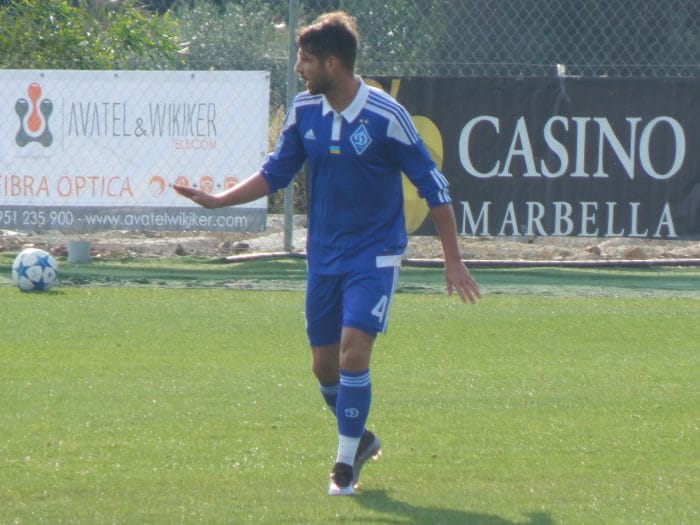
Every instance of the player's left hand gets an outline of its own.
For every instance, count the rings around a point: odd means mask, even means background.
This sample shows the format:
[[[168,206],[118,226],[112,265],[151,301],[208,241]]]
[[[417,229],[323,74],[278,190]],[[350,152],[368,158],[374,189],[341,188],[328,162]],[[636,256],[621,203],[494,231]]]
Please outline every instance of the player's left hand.
[[[468,300],[471,304],[475,304],[480,297],[481,299],[481,293],[478,285],[471,275],[469,271],[462,261],[449,262],[445,262],[445,277],[447,285],[447,293],[451,296],[455,290],[462,301],[466,303]]]

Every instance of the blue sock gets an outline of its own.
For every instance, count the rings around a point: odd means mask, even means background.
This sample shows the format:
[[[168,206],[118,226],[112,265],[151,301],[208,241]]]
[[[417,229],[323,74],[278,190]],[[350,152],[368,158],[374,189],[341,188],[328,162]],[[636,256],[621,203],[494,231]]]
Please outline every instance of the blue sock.
[[[371,386],[369,369],[358,372],[350,372],[340,369],[340,383],[336,407],[336,413],[339,435],[357,439],[362,436],[369,411],[371,402]]]
[[[332,383],[326,384],[319,383],[319,389],[325,401],[330,409],[335,416],[339,387],[339,382]]]

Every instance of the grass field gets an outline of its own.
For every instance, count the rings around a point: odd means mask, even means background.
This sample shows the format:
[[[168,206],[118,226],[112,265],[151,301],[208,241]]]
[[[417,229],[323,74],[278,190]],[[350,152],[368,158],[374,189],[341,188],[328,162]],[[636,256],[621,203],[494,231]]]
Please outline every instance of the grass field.
[[[232,267],[197,260],[102,263],[75,268],[62,263],[64,286],[45,294],[22,294],[8,284],[10,256],[0,257],[0,396],[0,523],[409,523],[413,524],[696,523],[700,520],[700,272],[696,270],[605,271],[547,270],[474,272],[488,293],[476,307],[433,293],[441,287],[440,271],[406,269],[393,307],[388,334],[377,341],[372,370],[374,402],[370,423],[384,442],[384,457],[364,468],[361,494],[353,498],[329,498],[325,493],[336,444],[332,422],[311,375],[303,327],[303,263],[281,261]]]

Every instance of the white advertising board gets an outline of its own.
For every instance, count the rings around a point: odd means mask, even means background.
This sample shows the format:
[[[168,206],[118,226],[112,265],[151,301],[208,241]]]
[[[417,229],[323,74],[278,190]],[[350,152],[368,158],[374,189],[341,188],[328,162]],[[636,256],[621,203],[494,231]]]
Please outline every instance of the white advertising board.
[[[257,172],[266,154],[268,133],[269,77],[268,72],[112,71],[66,71],[2,70],[0,78],[0,229],[54,229],[69,232],[113,229],[178,231],[189,230],[231,231],[257,231],[265,227],[266,199],[221,210],[205,210],[176,194],[171,185],[181,182],[210,191],[221,191]]]

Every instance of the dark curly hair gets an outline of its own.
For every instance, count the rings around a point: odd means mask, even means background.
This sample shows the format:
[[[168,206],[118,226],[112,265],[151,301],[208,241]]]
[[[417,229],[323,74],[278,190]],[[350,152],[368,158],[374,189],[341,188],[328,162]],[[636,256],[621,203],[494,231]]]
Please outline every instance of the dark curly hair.
[[[359,40],[356,19],[343,11],[336,11],[323,14],[314,20],[310,25],[303,27],[298,31],[295,42],[297,46],[320,59],[332,56],[338,57],[343,65],[350,71],[354,70]]]

